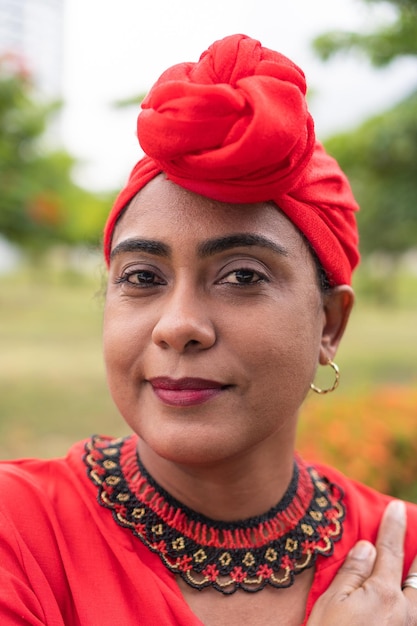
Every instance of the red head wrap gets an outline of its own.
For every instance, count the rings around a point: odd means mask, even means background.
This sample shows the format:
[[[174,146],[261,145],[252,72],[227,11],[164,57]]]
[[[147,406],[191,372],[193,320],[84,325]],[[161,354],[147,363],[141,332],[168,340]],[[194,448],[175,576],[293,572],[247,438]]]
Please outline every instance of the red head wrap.
[[[109,260],[112,233],[119,215],[136,193],[161,171],[172,181],[189,190],[219,201],[234,203],[273,201],[307,238],[320,260],[332,284],[350,283],[352,271],[359,261],[357,228],[354,213],[358,209],[347,180],[335,160],[328,156],[315,138],[313,121],[307,109],[305,77],[301,69],[284,56],[261,46],[259,42],[242,35],[234,35],[214,43],[200,58],[199,62],[175,65],[162,74],[143,102],[137,125],[139,141],[146,155],[134,168],[127,184],[116,200],[105,227],[104,242],[105,257]]]

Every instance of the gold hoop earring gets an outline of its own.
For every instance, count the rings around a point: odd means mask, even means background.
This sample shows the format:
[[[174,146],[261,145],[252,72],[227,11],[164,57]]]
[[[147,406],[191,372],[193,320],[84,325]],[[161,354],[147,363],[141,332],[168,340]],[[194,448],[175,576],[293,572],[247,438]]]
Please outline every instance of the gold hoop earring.
[[[339,383],[340,376],[340,372],[338,367],[333,361],[329,359],[327,363],[333,370],[335,375],[335,379],[332,386],[326,389],[322,389],[311,383],[310,387],[315,393],[323,395],[334,391],[337,387]]]

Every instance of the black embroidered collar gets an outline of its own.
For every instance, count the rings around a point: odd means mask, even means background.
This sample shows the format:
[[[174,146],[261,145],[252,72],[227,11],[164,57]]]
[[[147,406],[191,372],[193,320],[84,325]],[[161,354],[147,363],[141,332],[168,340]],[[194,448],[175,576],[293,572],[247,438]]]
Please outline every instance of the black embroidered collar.
[[[315,469],[307,466],[297,457],[294,464],[294,474],[288,490],[278,504],[265,514],[239,522],[223,522],[212,520],[189,509],[176,500],[157,484],[141,464],[137,452],[137,436],[118,439],[94,436],[86,445],[85,461],[89,477],[98,488],[98,503],[112,511],[115,521],[121,526],[129,529],[151,550],[157,554],[170,571],[181,576],[187,584],[198,589],[210,586],[227,595],[240,588],[246,591],[259,591],[268,584],[274,587],[287,587],[293,584],[295,575],[314,565],[318,555],[329,556],[333,553],[334,545],[342,536],[345,512],[342,500],[343,494],[340,488],[319,476]]]

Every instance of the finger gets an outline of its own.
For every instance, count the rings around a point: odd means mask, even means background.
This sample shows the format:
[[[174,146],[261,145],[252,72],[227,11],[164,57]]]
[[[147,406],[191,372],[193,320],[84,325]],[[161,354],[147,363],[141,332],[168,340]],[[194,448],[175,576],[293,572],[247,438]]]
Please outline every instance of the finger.
[[[412,600],[415,605],[417,601],[417,589],[407,586],[403,588],[403,592],[406,597],[411,600]],[[412,575],[413,574],[417,576],[417,556],[416,556],[413,561],[408,572],[408,576]],[[417,612],[417,605],[416,607],[416,614]]]
[[[402,501],[394,500],[389,503],[384,512],[380,526],[376,543],[377,555],[374,571],[375,576],[383,578],[386,582],[391,581],[397,585],[401,584],[403,568],[404,554],[404,542],[406,526],[406,514],[405,505]]]
[[[352,548],[328,589],[326,593],[341,599],[345,598],[358,589],[362,587],[366,580],[370,577],[373,570],[377,554],[375,546],[371,543],[362,539]]]

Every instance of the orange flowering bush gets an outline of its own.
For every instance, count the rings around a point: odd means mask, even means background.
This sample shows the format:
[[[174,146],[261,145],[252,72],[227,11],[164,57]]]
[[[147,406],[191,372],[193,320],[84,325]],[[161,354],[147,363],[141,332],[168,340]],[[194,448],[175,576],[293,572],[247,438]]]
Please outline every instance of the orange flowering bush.
[[[305,404],[301,415],[297,447],[303,457],[310,461],[319,461],[334,466],[351,478],[358,480],[380,491],[408,500],[417,501],[417,388],[399,387],[386,387],[355,395],[310,396]]]

